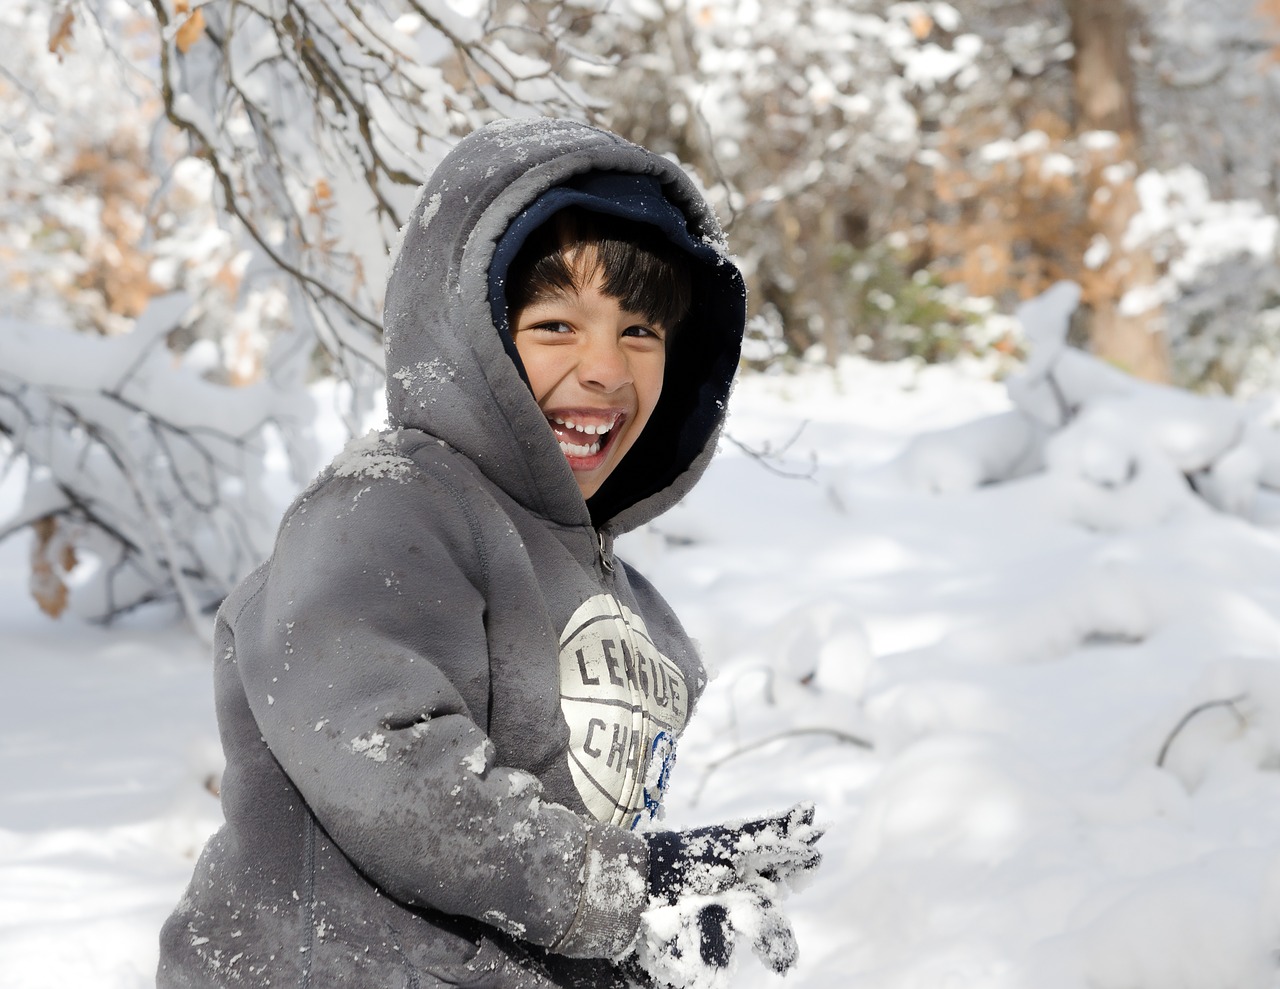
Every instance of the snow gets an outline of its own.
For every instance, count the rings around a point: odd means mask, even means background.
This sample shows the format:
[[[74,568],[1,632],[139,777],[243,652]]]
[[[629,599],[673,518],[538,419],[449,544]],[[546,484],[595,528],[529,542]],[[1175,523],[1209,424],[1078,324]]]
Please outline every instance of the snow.
[[[636,955],[642,968],[663,985],[695,987],[699,989],[725,989],[742,984],[743,971],[751,967],[743,958],[749,947],[765,966],[784,972],[797,956],[794,936],[781,915],[779,907],[767,898],[769,884],[757,877],[754,882],[711,896],[685,896],[674,905],[658,904],[647,909],[642,916],[640,937]],[[700,918],[708,908],[719,908],[728,922],[726,941],[733,949],[726,967],[718,968],[705,964],[700,957]]]
[[[390,437],[378,430],[371,430],[363,436],[351,439],[332,463],[334,473],[339,476],[357,478],[406,479],[413,469],[413,461],[398,451]]]
[[[1034,350],[1020,378],[996,383],[986,365],[843,364],[741,380],[722,452],[691,497],[651,525],[618,540],[618,552],[657,583],[717,671],[681,743],[663,826],[684,827],[759,816],[807,799],[815,802],[825,862],[809,884],[783,901],[800,953],[786,984],[741,944],[732,986],[904,989],[1268,989],[1280,907],[1280,539],[1269,512],[1278,465],[1274,401],[1234,404],[1140,384],[1059,345],[1074,295],[1065,287],[1023,313]],[[111,630],[41,616],[27,597],[28,551],[20,537],[0,544],[0,621],[4,686],[0,703],[0,982],[15,989],[76,985],[128,989],[151,984],[158,928],[179,897],[219,810],[206,785],[220,770],[206,652],[168,609],[140,609]],[[648,920],[653,940],[677,935],[679,920],[657,913]],[[1073,410],[1065,422],[1043,392],[1054,379]],[[386,758],[377,738],[353,740],[353,755]],[[17,472],[0,487],[0,510],[14,507]],[[324,444],[337,451],[336,425],[327,424]],[[748,902],[727,904],[750,926]]]
[[[190,875],[195,855],[219,819],[217,804],[205,784],[221,769],[205,648],[167,614],[160,621],[136,617],[112,634],[68,621],[55,625],[35,610],[26,594],[25,547],[18,538],[0,545],[0,620],[4,638],[0,726],[0,910],[0,983],[15,987],[78,985],[122,989],[154,985],[157,926],[171,909]]]
[[[482,775],[485,771],[488,764],[489,755],[485,743],[481,743],[475,749],[462,759],[462,765],[469,771],[477,775]]]
[[[366,737],[356,737],[351,740],[350,746],[353,753],[364,756],[375,762],[386,762],[388,755],[389,743],[385,735],[381,733],[374,733]],[[270,704],[270,695],[268,697]]]

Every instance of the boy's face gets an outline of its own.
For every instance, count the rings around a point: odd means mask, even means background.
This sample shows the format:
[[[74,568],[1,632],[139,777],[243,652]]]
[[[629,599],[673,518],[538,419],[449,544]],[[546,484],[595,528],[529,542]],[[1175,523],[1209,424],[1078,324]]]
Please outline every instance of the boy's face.
[[[598,270],[575,279],[576,289],[539,297],[512,315],[513,336],[534,396],[552,428],[585,500],[594,495],[640,436],[658,401],[664,377],[666,328],[649,324],[641,316],[623,310],[617,300],[601,292],[601,276]]]

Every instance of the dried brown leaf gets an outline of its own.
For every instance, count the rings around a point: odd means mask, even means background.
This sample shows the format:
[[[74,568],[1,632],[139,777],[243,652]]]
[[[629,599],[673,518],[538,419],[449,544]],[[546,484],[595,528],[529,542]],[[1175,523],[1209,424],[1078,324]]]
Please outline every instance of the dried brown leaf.
[[[61,61],[66,53],[70,51],[73,38],[74,12],[68,5],[55,12],[52,22],[47,49]]]
[[[202,37],[205,29],[205,19],[201,9],[197,7],[179,28],[175,36],[175,44],[180,52],[185,53]]]
[[[913,34],[918,41],[923,41],[932,33],[934,25],[933,19],[927,12],[917,9],[909,15],[909,25]]]
[[[60,567],[55,559],[60,556],[65,560],[69,551],[74,562],[74,553],[66,543],[62,548],[56,545],[59,535],[56,517],[50,516],[35,521],[32,527],[36,537],[31,556],[32,570],[29,585],[31,594],[42,612],[53,618],[59,617],[67,606],[69,594],[68,588],[61,575],[70,567]]]
[[[1274,41],[1275,35],[1275,30],[1280,24],[1280,0],[1258,0],[1255,7],[1256,14],[1262,19],[1270,22],[1272,30],[1268,32]],[[1273,44],[1269,57],[1269,62],[1280,62],[1280,44]]]

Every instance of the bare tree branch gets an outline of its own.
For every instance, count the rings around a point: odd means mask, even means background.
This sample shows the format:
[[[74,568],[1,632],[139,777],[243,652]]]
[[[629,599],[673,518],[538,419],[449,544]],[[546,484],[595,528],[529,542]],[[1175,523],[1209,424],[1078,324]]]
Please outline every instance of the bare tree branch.
[[[830,738],[840,744],[844,744],[871,751],[875,749],[872,742],[859,736],[833,728],[819,727],[801,727],[780,732],[746,744],[708,763],[704,768],[702,776],[695,787],[690,801],[691,805],[696,805],[711,775],[729,762],[775,743],[795,738],[816,736]]]
[[[1221,707],[1227,708],[1236,718],[1238,723],[1243,727],[1247,724],[1247,720],[1236,706],[1247,698],[1247,692],[1230,698],[1211,700],[1195,706],[1186,713],[1175,726],[1165,740],[1160,750],[1155,763],[1157,767],[1163,767],[1172,745],[1181,732],[1199,715],[1209,710]]]

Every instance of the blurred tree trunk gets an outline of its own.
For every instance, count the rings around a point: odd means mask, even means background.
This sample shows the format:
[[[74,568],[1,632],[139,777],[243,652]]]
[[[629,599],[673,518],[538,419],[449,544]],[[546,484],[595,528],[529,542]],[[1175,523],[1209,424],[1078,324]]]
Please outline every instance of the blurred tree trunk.
[[[1133,71],[1128,44],[1133,15],[1128,0],[1063,0],[1072,24],[1078,132],[1113,131],[1121,143],[1121,156],[1133,163],[1134,173],[1122,184],[1105,183],[1097,189],[1089,212],[1097,233],[1111,245],[1110,266],[1117,290],[1108,298],[1095,298],[1088,330],[1091,348],[1094,354],[1143,379],[1167,382],[1170,378],[1170,362],[1165,338],[1161,328],[1162,313],[1158,304],[1137,313],[1121,311],[1121,299],[1128,293],[1154,285],[1160,276],[1151,254],[1142,244],[1130,250],[1122,249],[1125,233],[1139,203],[1132,181],[1141,171],[1140,130],[1134,95]]]
[[[1075,77],[1080,129],[1113,131],[1118,134],[1136,136],[1138,129],[1137,115],[1133,100],[1133,75],[1128,46],[1131,15],[1127,0],[1064,0],[1072,25],[1072,41],[1075,48]]]

